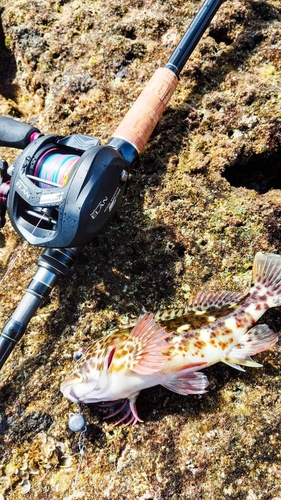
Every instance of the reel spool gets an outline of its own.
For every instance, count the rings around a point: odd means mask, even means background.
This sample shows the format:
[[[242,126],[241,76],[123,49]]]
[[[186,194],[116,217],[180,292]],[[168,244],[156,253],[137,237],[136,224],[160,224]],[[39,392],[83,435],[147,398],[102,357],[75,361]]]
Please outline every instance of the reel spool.
[[[84,136],[75,135],[64,138],[53,136],[40,136],[27,146],[14,163],[9,193],[7,199],[7,209],[13,226],[18,233],[32,245],[47,247],[68,247],[81,246],[89,243],[110,219],[120,203],[126,185],[128,165],[120,153],[110,146],[101,146],[99,140]]]
[[[38,186],[43,189],[48,189],[55,185],[59,186],[63,186],[67,184],[70,175],[80,157],[78,155],[64,154],[60,153],[57,148],[53,148],[42,155],[35,167],[34,172],[34,177],[42,180],[36,182]],[[43,180],[48,182],[42,182]]]

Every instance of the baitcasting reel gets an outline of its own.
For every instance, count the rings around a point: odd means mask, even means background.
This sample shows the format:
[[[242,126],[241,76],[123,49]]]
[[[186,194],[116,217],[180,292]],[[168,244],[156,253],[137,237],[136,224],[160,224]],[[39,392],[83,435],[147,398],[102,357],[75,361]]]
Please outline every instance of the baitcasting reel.
[[[110,146],[101,146],[98,139],[76,134],[66,137],[55,135],[42,135],[37,129],[8,118],[1,118],[1,126],[5,126],[9,136],[9,128],[18,129],[19,135],[24,131],[27,137],[23,144],[14,140],[8,145],[22,147],[27,142],[28,144],[10,169],[6,162],[2,162],[2,183],[0,187],[0,206],[2,227],[5,221],[4,215],[6,207],[13,226],[18,233],[32,245],[55,248],[81,246],[90,242],[94,237],[109,221],[118,207],[125,189],[129,164],[117,150]],[[2,140],[0,145],[7,145],[7,141]]]

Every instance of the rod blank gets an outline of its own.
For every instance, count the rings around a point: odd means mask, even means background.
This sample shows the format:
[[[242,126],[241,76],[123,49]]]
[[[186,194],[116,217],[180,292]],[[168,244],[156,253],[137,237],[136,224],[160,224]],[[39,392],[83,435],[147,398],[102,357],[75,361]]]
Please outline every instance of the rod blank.
[[[225,0],[206,0],[176,48],[165,67],[169,69],[178,76],[186,63],[188,59],[204,33],[218,9]]]

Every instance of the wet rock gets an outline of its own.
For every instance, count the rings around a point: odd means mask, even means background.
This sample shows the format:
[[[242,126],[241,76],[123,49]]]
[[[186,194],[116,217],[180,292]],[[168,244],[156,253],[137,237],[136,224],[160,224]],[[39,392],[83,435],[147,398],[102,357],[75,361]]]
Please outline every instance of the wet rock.
[[[58,387],[72,364],[73,353],[117,325],[120,315],[138,314],[142,307],[152,312],[162,306],[182,303],[201,288],[243,290],[250,286],[253,257],[257,251],[281,252],[280,235],[280,32],[280,6],[278,0],[235,0],[223,4],[183,71],[178,88],[139,161],[132,169],[126,197],[112,223],[84,250],[69,276],[60,283],[34,316],[20,345],[16,347],[0,374],[0,455],[0,494],[7,500],[16,498],[51,499],[185,500],[190,499],[272,500],[280,498],[280,344],[254,358],[264,366],[241,373],[220,364],[206,370],[210,383],[209,393],[201,396],[184,397],[158,387],[143,391],[138,400],[139,413],[146,423],[129,428],[102,421],[103,411],[95,406],[83,409],[88,432],[76,434],[68,430],[68,417],[78,409],[63,398]],[[156,68],[165,63],[199,7],[199,2],[171,0],[165,2],[127,0],[115,2],[32,0],[3,0],[0,12],[0,114],[16,117],[41,129],[43,133],[80,133],[96,136],[105,144]],[[13,258],[18,255],[0,289],[0,319],[3,326],[17,305],[37,268],[36,261],[42,250],[23,245],[8,221],[0,236],[0,272],[4,274]],[[276,331],[280,331],[280,310],[268,312],[264,320]],[[1,156],[11,163],[18,152],[1,148]]]

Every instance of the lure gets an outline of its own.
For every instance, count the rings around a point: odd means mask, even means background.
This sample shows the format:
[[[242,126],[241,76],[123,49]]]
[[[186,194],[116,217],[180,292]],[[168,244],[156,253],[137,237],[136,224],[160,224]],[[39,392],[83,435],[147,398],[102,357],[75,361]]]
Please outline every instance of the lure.
[[[205,393],[208,385],[208,378],[200,370],[221,361],[244,372],[241,366],[260,367],[250,356],[268,349],[277,342],[278,336],[265,324],[253,326],[261,316],[270,308],[281,305],[281,255],[257,253],[253,266],[253,276],[254,284],[248,294],[233,292],[200,292],[194,300],[182,308],[160,311],[154,315],[146,313],[142,315],[131,330],[125,328],[107,335],[93,342],[82,358],[75,363],[73,371],[61,384],[61,390],[64,396],[73,402],[84,403],[102,403],[112,406],[113,402],[118,402],[117,409],[109,416],[122,415],[116,423],[124,422],[128,425],[132,423],[141,422],[136,409],[136,401],[140,390],[160,384],[170,390],[183,395]],[[208,315],[204,325],[191,329],[189,324],[176,325],[190,313],[199,318],[207,311]],[[224,315],[215,320],[215,313]],[[164,323],[165,327],[157,323]]]

